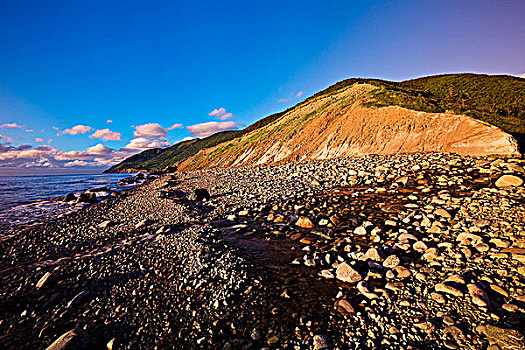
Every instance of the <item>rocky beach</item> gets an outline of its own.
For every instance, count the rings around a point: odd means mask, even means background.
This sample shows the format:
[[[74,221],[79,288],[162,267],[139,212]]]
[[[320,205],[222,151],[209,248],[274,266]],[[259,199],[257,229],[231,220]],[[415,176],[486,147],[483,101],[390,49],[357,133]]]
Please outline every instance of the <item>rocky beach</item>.
[[[373,156],[301,162],[267,167],[224,168],[166,174],[112,198],[59,218],[34,224],[8,227],[0,236],[0,347],[6,349],[64,348],[109,349],[279,349],[525,349],[525,212],[524,159],[475,158],[444,154]]]

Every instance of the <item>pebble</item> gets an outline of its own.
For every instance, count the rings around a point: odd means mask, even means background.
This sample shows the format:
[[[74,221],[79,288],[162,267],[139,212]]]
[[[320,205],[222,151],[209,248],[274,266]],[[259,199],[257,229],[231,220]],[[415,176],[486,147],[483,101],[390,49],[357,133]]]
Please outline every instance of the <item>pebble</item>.
[[[518,187],[522,185],[523,181],[520,177],[512,175],[503,175],[495,182],[495,186],[499,188],[502,188],[511,186]]]
[[[383,266],[387,268],[392,269],[399,265],[400,263],[400,259],[395,255],[389,255],[383,262]]]
[[[302,227],[300,228],[310,229],[314,227],[314,225],[310,218],[303,216],[301,216],[297,221],[295,224],[297,226]]]
[[[452,295],[458,297],[463,296],[463,293],[459,290],[451,286],[444,284],[440,283],[435,286],[435,290],[438,292],[440,292]]]
[[[524,222],[521,200],[525,191],[523,186],[501,189],[492,184],[503,172],[518,173],[506,159],[493,169],[484,159],[432,154],[424,155],[366,156],[361,158],[305,162],[259,168],[217,169],[167,175],[115,199],[78,211],[78,223],[66,216],[16,238],[8,245],[0,238],[0,254],[6,267],[30,266],[13,272],[0,271],[2,295],[25,301],[5,316],[0,323],[10,348],[44,348],[60,335],[63,325],[81,324],[97,334],[98,348],[104,346],[108,339],[118,339],[118,348],[152,347],[196,345],[213,348],[255,348],[266,342],[270,348],[314,348],[316,335],[329,334],[333,348],[418,348],[422,343],[429,348],[455,347],[481,349],[487,337],[477,332],[475,326],[488,321],[519,331],[524,302],[520,297],[525,291],[523,265],[525,241],[520,235]],[[195,188],[208,189],[212,196],[201,201],[185,200]],[[29,288],[48,271],[55,276],[40,288]],[[119,222],[111,231],[98,226],[105,221]],[[28,345],[13,336],[22,330],[27,333]],[[152,222],[135,230],[135,223],[147,220]],[[295,224],[306,217],[306,227]],[[14,256],[26,259],[23,266]],[[496,291],[491,285],[499,286],[504,292]]]
[[[467,287],[472,300],[472,303],[478,306],[483,307],[488,307],[489,303],[489,299],[485,291],[475,284],[468,284]]]
[[[356,283],[362,280],[362,276],[355,270],[349,265],[345,262],[343,262],[337,267],[336,272],[336,278],[344,282],[352,283]]]
[[[48,272],[46,272],[39,280],[36,285],[37,290],[38,289],[41,288],[52,275],[52,273]]]

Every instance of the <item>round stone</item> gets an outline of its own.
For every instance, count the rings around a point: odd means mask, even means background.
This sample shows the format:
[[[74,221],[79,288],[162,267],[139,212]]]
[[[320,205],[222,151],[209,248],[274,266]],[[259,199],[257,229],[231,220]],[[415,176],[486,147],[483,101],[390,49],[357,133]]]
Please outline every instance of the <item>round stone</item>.
[[[521,186],[523,184],[523,180],[519,177],[512,175],[503,175],[496,181],[495,185],[499,188],[512,186],[517,187]]]

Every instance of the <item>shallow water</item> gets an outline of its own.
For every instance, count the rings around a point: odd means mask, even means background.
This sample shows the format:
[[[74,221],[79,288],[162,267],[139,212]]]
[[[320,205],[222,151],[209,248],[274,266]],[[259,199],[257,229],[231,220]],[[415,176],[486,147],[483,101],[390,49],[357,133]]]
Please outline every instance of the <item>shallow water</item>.
[[[59,201],[49,201],[49,199],[64,196],[69,193],[77,194],[95,188],[107,187],[109,191],[97,193],[97,197],[105,197],[115,190],[120,190],[129,186],[120,186],[117,181],[134,174],[93,174],[89,175],[59,175],[37,176],[0,176],[0,226],[22,224],[41,220],[48,217],[70,212],[80,208],[85,204],[66,203]]]

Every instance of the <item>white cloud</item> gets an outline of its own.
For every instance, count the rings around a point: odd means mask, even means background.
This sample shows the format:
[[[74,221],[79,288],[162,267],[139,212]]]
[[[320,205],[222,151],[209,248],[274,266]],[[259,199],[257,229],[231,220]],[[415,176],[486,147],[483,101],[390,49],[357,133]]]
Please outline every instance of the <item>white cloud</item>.
[[[122,149],[120,150],[114,150],[101,144],[96,145],[88,148],[84,151],[65,151],[46,145],[31,149],[31,145],[24,145],[17,147],[0,145],[0,166],[17,167],[46,167],[61,168],[75,166],[105,166],[114,164],[121,161],[134,153],[129,150]]]
[[[173,124],[171,127],[167,128],[167,130],[180,129],[184,126],[181,124]]]
[[[89,126],[81,125],[77,125],[69,129],[65,129],[64,131],[57,133],[57,136],[60,136],[66,134],[71,135],[84,134],[92,130],[93,128]]]
[[[141,125],[135,127],[134,135],[134,139],[132,139],[128,145],[126,145],[124,149],[131,150],[144,150],[154,148],[159,148],[166,147],[171,145],[171,143],[167,141],[167,130],[157,123],[150,123]]]
[[[114,122],[110,119],[109,119],[105,122],[108,123],[112,123]]]
[[[54,165],[50,163],[50,161],[46,158],[40,158],[40,159],[33,161],[24,163],[22,166],[22,167],[27,168],[36,167],[40,167],[51,168],[55,167]]]
[[[27,129],[24,131],[29,133],[35,131],[32,129]]]
[[[58,168],[110,166],[144,149],[164,147],[172,145],[167,140],[167,130],[155,122],[134,127],[134,137],[126,147],[117,150],[107,147],[100,143],[82,150],[72,150],[66,151],[45,144],[33,149],[31,145],[12,146],[8,143],[0,143],[0,167],[48,167]],[[113,132],[109,129],[95,130],[91,138],[110,139],[116,139],[121,137],[120,133]],[[58,134],[82,134],[94,129],[84,125],[78,125],[66,130]],[[44,142],[43,138],[37,137],[34,142]],[[170,129],[183,127],[179,124],[174,124]],[[13,140],[3,136],[1,138],[10,142]],[[53,141],[49,138],[48,143]]]
[[[300,98],[304,93],[304,91],[300,90],[302,91],[298,91],[295,95],[296,98]]]
[[[90,164],[91,163],[87,163],[89,162],[76,160],[74,161],[68,162],[64,164],[64,167],[69,167],[82,166],[86,166]]]
[[[2,125],[0,125],[0,128],[22,128],[23,126],[18,124],[15,122],[13,123],[6,123]]]
[[[220,120],[225,120],[230,119],[234,117],[232,113],[228,113],[225,108],[222,108],[222,107],[218,109],[215,109],[207,115],[212,116]]]
[[[96,155],[109,154],[113,151],[112,149],[105,146],[99,143],[100,144],[87,148],[87,152],[92,155]]]
[[[193,136],[201,138],[206,137],[221,131],[233,130],[239,127],[244,125],[232,121],[224,122],[217,122],[213,121],[211,122],[201,123],[186,127],[187,129]]]
[[[166,137],[167,133],[166,129],[162,128],[158,123],[147,123],[149,124],[140,125],[135,127],[134,136],[136,138],[159,138]]]
[[[112,131],[106,128],[107,129],[102,129],[98,130],[93,134],[88,137],[91,138],[97,138],[101,139],[105,141],[120,141],[122,136],[121,133]]]
[[[156,139],[140,138],[135,138],[131,140],[129,144],[125,146],[126,149],[135,150],[144,150],[154,148],[160,148],[170,146],[171,144],[170,142]]]
[[[216,109],[215,109],[211,112],[207,114],[210,116],[218,116],[222,115],[226,113],[226,109],[221,107],[222,108]]]
[[[0,139],[4,139],[8,141],[13,141],[13,139],[7,136],[0,134]]]
[[[220,116],[219,117],[220,120],[225,120],[233,118],[233,114],[231,113],[226,113]]]

